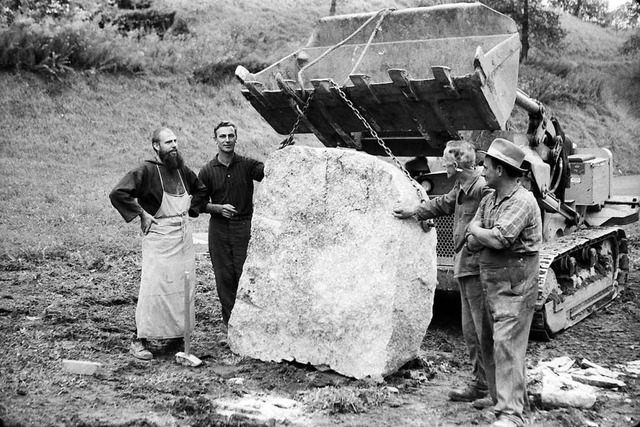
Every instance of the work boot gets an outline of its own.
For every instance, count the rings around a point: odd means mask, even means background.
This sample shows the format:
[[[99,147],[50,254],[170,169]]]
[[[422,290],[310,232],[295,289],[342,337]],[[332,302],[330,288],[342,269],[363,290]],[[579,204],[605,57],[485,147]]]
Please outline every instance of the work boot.
[[[494,402],[490,396],[487,396],[482,398],[474,400],[472,403],[472,406],[477,409],[482,410],[494,406]]]
[[[131,355],[138,359],[143,360],[149,360],[153,359],[153,354],[147,349],[143,340],[135,340],[131,343],[129,351]]]
[[[468,385],[462,389],[455,389],[449,392],[449,398],[451,401],[466,402],[472,402],[478,399],[484,398],[488,395],[488,391],[484,391],[470,385]]]

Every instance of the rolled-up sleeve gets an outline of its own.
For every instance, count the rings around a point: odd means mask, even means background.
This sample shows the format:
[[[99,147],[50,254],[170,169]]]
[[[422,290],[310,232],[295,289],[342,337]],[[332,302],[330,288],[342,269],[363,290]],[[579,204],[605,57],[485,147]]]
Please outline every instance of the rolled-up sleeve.
[[[200,213],[205,212],[205,209],[208,202],[207,187],[192,170],[188,169],[187,173],[190,193],[192,196],[189,212],[189,217],[198,217]]]
[[[142,208],[137,200],[139,190],[142,186],[143,174],[143,170],[139,168],[129,172],[118,182],[109,195],[112,205],[117,209],[126,222],[130,222],[142,212]]]
[[[523,203],[514,203],[509,205],[494,222],[492,231],[497,239],[506,247],[512,246],[516,239],[531,221],[531,217],[532,207],[523,201]]]
[[[452,190],[445,194],[426,201],[420,204],[416,213],[418,218],[422,220],[429,219],[445,215],[449,215],[453,213],[455,209],[457,190],[458,186],[456,185]]]
[[[259,182],[264,178],[264,163],[260,161],[254,160],[253,166],[252,169],[252,179]]]

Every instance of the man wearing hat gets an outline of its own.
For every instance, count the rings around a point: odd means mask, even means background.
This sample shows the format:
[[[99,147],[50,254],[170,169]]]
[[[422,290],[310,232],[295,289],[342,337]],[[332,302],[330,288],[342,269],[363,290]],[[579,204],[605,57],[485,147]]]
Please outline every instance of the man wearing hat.
[[[523,411],[526,398],[526,370],[525,359],[530,327],[538,292],[539,252],[542,240],[542,223],[540,210],[534,195],[520,184],[520,178],[525,171],[522,166],[525,156],[524,151],[507,139],[497,138],[492,143],[485,155],[483,175],[487,183],[495,192],[483,198],[476,214],[468,228],[466,240],[467,248],[472,251],[479,251],[480,276],[486,300],[486,306],[482,342],[487,380],[497,419],[493,425],[497,427],[524,425]]]

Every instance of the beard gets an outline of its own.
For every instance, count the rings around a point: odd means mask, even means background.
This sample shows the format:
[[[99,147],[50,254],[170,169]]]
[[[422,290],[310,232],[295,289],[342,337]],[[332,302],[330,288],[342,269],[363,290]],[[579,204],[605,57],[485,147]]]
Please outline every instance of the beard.
[[[168,169],[172,170],[176,170],[181,169],[184,165],[184,161],[182,157],[178,151],[176,151],[176,156],[172,155],[172,152],[160,152],[159,157],[162,162]]]

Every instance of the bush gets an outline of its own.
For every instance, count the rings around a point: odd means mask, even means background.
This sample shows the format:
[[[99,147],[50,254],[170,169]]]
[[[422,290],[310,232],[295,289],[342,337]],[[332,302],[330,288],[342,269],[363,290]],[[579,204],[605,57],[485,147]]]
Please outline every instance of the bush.
[[[625,41],[619,51],[624,55],[628,55],[636,53],[640,50],[640,32],[636,32],[636,33],[632,35]]]
[[[233,78],[235,74],[235,70],[238,65],[243,65],[250,73],[256,73],[271,65],[253,57],[238,60],[237,58],[224,58],[215,62],[196,68],[193,73],[192,79],[189,80],[193,83],[202,83],[217,86],[224,84]]]
[[[146,9],[151,7],[151,0],[116,0],[115,3],[119,9],[131,9],[129,10],[138,9]]]
[[[15,22],[10,28],[0,34],[0,70],[24,70],[58,76],[72,69],[80,70],[93,69],[124,72],[140,72],[145,66],[136,55],[127,51],[117,43],[119,35],[113,30],[109,31],[102,30],[89,21],[61,21],[48,18],[37,24],[32,18]]]
[[[602,101],[602,90],[605,85],[603,75],[595,69],[583,69],[568,61],[547,59],[536,62],[532,62],[521,68],[520,80],[519,84],[523,91],[544,104],[550,104],[554,102],[569,102],[581,107],[589,105],[599,105]]]
[[[71,16],[73,10],[69,0],[0,0],[0,27],[3,25],[11,25],[17,17],[21,16],[36,19],[42,19],[46,17],[56,17]]]
[[[237,65],[243,65],[251,71],[261,70],[272,63],[261,55],[270,47],[269,35],[257,28],[251,28],[229,33],[221,28],[211,36],[191,32],[186,20],[175,13],[138,9],[122,13],[117,11],[114,1],[109,1],[86,10],[80,8],[77,3],[71,3],[71,10],[63,16],[54,16],[28,7],[10,9],[12,19],[0,22],[0,71],[28,71],[59,78],[72,70],[93,70],[123,73],[147,73],[151,74],[182,73],[192,81],[218,85],[230,80]],[[71,0],[30,0],[32,4],[62,2]],[[0,10],[10,10],[4,6],[15,0],[0,0]],[[144,4],[144,0],[132,2],[138,6]]]
[[[135,30],[141,30],[146,33],[150,32],[154,32],[161,37],[171,28],[174,23],[176,12],[164,12],[153,10],[143,10],[141,11],[135,11],[119,15],[112,22],[121,32],[125,34]]]
[[[306,405],[315,410],[328,410],[331,414],[342,413],[351,413],[356,414],[363,413],[372,408],[378,407],[390,399],[390,392],[384,389],[374,388],[329,387],[312,391],[305,395],[303,399]]]

